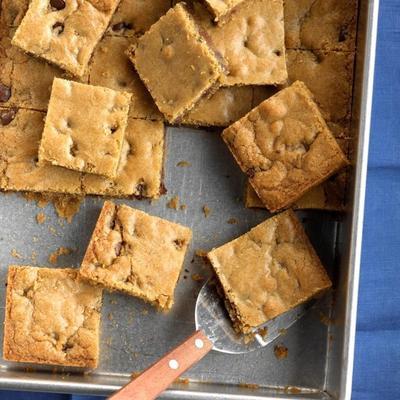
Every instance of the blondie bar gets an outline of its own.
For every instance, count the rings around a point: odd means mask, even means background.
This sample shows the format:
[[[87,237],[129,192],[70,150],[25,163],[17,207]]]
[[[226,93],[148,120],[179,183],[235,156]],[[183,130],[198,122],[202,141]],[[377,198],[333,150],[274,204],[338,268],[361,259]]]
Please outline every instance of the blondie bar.
[[[350,119],[351,113],[354,60],[354,53],[299,50],[287,50],[287,61],[289,78],[289,82],[293,82],[297,80],[303,81],[312,92],[316,101],[320,108],[324,117],[328,121],[333,122]]]
[[[81,174],[76,172],[59,167],[50,165],[38,165],[38,149],[41,136],[43,130],[45,114],[41,112],[14,108],[0,108],[1,121],[0,128],[0,162],[2,175],[1,176],[1,190],[45,192],[53,192],[73,194],[81,194]]]
[[[49,106],[39,150],[39,161],[44,162],[74,170],[102,175],[113,179],[116,175],[126,128],[131,94],[97,86],[88,85],[56,78],[53,83]]]
[[[0,71],[0,83],[3,88],[3,95],[0,94],[0,105],[6,106],[19,107],[43,111],[47,110],[53,79],[59,77],[66,75],[64,71],[57,67],[46,62],[42,59],[30,56],[18,48],[11,45],[11,40],[13,33],[13,28],[9,28],[3,27],[0,31],[0,64],[2,67]],[[86,75],[79,80],[84,82],[88,79]]]
[[[192,234],[190,229],[132,208],[125,205],[117,205],[106,200],[100,215],[80,269],[81,276],[94,283],[103,285],[106,289],[122,291],[130,295],[135,296],[155,305],[162,310],[169,310],[172,306],[174,298],[174,292]]]
[[[222,26],[215,25],[202,5],[196,2],[192,3],[192,12],[196,21],[207,33],[215,49],[225,60],[227,73],[222,75],[221,82],[222,86],[243,85],[273,85],[285,83],[287,79],[287,73],[285,57],[283,10],[283,0],[253,0],[244,2],[237,7],[232,15]]]
[[[242,170],[249,176],[249,181],[263,202],[270,211],[274,212],[289,206],[297,200],[311,188],[319,184],[348,164],[346,157],[328,128],[317,106],[314,102],[311,94],[302,82],[296,82],[291,86],[281,91],[262,103],[243,118],[224,130],[222,136]]]
[[[111,35],[126,36],[139,36],[143,34],[167,12],[171,6],[171,0],[121,0],[121,1],[111,21],[108,31]]]
[[[348,51],[355,51],[355,46],[357,15],[357,0],[285,0],[285,33],[286,47],[292,49],[323,50]]]
[[[52,192],[81,195],[88,194],[96,194],[121,197],[135,196],[139,197],[158,198],[161,193],[161,184],[163,165],[164,141],[164,127],[162,122],[129,119],[126,131],[117,177],[113,180],[91,174],[84,174],[64,168],[50,165],[39,165],[37,160],[39,143],[43,129],[45,114],[41,112],[12,108],[0,108],[0,169],[1,177],[0,186],[2,190],[15,191]]]
[[[159,19],[143,36],[139,38],[137,44],[131,47],[128,54],[142,80],[145,84],[160,110],[171,123],[175,122],[185,113],[191,110],[204,94],[212,95],[219,85],[219,79],[222,73],[222,68],[217,57],[200,34],[197,26],[183,4],[179,3],[164,16]]]
[[[141,118],[155,120],[162,120],[163,116],[158,109],[148,91],[140,79],[132,64],[125,53],[126,50],[131,44],[136,43],[136,39],[132,37],[105,36],[98,45],[95,50],[89,66],[89,83],[93,85],[97,85],[131,93],[132,97],[129,112],[129,116],[133,118]]]
[[[1,13],[0,17],[1,21],[5,26],[12,27],[17,27],[21,22],[29,6],[29,0],[3,0],[0,4],[0,9]]]
[[[238,332],[249,334],[256,328],[270,320],[330,288],[331,282],[294,212],[290,210],[265,221],[242,236],[208,253],[208,257],[222,286],[226,306],[235,328]]]
[[[4,330],[3,357],[7,360],[11,361],[93,368],[97,366],[99,355],[99,330],[102,295],[101,289],[90,285],[80,280],[78,271],[74,269],[59,269],[39,268],[27,266],[10,266],[8,272],[7,297]]]
[[[308,191],[299,199],[292,204],[292,208],[298,210],[313,209],[331,211],[345,211],[345,201],[347,181],[347,172],[343,171],[329,178],[324,182]],[[245,208],[266,208],[260,199],[255,191],[249,183],[246,183],[244,196]]]
[[[164,124],[160,121],[149,121],[129,118],[121,153],[121,156],[116,178],[112,180],[97,175],[89,174],[82,175],[82,189],[85,194],[93,194],[114,196],[121,197],[134,196],[138,198],[158,198],[162,193],[162,181],[164,146]]]
[[[253,87],[248,86],[225,87],[218,89],[216,93],[209,98],[201,99],[195,107],[188,113],[181,118],[180,123],[193,126],[218,126],[225,127],[231,124],[245,115],[252,109],[253,95]]]
[[[25,51],[55,64],[76,76],[83,76],[90,58],[95,47],[101,38],[109,23],[119,0],[32,0],[27,11],[14,36],[12,43]]]

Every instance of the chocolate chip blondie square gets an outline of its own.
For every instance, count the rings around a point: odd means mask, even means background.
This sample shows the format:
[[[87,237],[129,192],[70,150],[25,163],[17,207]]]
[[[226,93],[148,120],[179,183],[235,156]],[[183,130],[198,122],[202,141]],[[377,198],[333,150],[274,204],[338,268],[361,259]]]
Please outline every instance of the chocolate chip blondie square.
[[[242,170],[249,176],[249,181],[266,207],[272,212],[288,207],[313,187],[321,183],[348,164],[348,160],[333,136],[306,86],[301,82],[296,82],[291,86],[284,89],[262,103],[243,118],[224,130],[222,136]]]
[[[199,31],[198,27],[183,5],[179,3],[162,17],[129,49],[128,54],[142,80],[148,89],[160,111],[164,114],[167,120],[172,123],[177,121],[182,115],[192,109],[204,94],[210,95],[215,92],[219,85],[219,81],[222,71],[222,67],[217,57]]]
[[[331,282],[327,274],[304,231],[303,227],[293,211],[289,210],[265,221],[242,236],[208,253],[208,257],[221,284],[226,306],[236,331],[248,334],[261,325],[287,311],[330,288]]]
[[[32,0],[27,11],[14,36],[12,43],[27,52],[44,59],[79,77],[84,75],[87,65],[95,47],[104,33],[120,0]]]
[[[106,200],[100,215],[80,269],[81,276],[93,283],[103,285],[106,289],[122,291],[132,296],[138,297],[156,306],[162,310],[168,310],[172,307],[174,299],[174,292],[192,234],[189,228],[168,221],[129,207],[125,205],[117,205]]]
[[[127,123],[131,94],[102,87],[83,84],[62,79],[56,78],[53,83],[49,106],[39,151],[39,161],[79,171],[101,175],[111,178],[115,178],[118,166]]]
[[[102,298],[102,290],[86,283],[79,279],[78,271],[74,269],[58,269],[40,268],[28,266],[10,266],[8,272],[7,294],[4,333],[3,358],[11,361],[93,368],[97,366],[99,355],[99,335],[100,313]]]

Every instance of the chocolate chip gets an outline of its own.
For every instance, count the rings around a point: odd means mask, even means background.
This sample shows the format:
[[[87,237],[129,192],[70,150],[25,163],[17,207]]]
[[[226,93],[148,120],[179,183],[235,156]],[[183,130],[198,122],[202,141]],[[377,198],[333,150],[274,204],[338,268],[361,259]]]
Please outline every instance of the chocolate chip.
[[[112,26],[112,30],[115,31],[128,30],[133,29],[133,25],[131,23],[127,23],[122,21],[122,22],[117,23]]]
[[[50,3],[51,7],[57,10],[61,10],[65,8],[66,5],[64,0],[50,0]]]
[[[159,195],[163,195],[167,194],[167,190],[164,184],[165,183],[161,183],[159,193],[161,194]]]
[[[72,157],[76,157],[76,156],[78,149],[78,145],[75,143],[74,142],[70,148],[70,154]]]
[[[52,27],[52,28],[59,36],[64,30],[64,24],[61,22],[56,22]]]
[[[7,86],[0,83],[0,102],[5,102],[9,100],[11,96],[11,89]]]
[[[252,168],[249,168],[247,171],[247,175],[251,178],[253,178],[255,174],[255,170],[252,166]]]
[[[122,247],[122,242],[118,242],[115,246],[115,253],[117,257],[120,256]]]
[[[114,125],[110,127],[110,131],[112,135],[113,134],[118,130],[119,126],[118,125]]]
[[[14,119],[16,115],[17,111],[18,110],[12,109],[8,110],[0,110],[0,120],[2,125],[5,126],[11,123]]]
[[[344,42],[346,40],[347,36],[347,31],[346,27],[341,27],[340,31],[339,32],[338,42]]]
[[[278,56],[278,57],[281,56],[281,51],[279,50],[274,50],[274,54]]]
[[[182,249],[183,245],[184,247],[185,241],[186,240],[181,239],[177,239],[173,241],[175,246],[178,250]]]
[[[138,185],[137,183],[136,189],[137,193],[136,198],[140,200],[141,200],[146,196],[147,188],[147,187],[145,183],[139,183]]]
[[[117,23],[112,26],[112,30],[115,31],[119,31],[123,29],[124,27],[124,22],[120,22],[118,23]]]
[[[68,342],[66,342],[62,347],[62,351],[65,352],[66,352],[73,348],[74,346],[74,345]]]

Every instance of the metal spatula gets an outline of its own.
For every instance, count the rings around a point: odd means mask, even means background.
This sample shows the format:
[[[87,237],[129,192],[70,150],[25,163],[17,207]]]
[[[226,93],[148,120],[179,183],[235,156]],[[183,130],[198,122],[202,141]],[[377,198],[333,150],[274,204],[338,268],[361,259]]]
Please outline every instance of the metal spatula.
[[[202,287],[197,299],[195,313],[196,332],[173,350],[162,358],[115,394],[109,398],[115,400],[149,400],[154,399],[170,385],[174,380],[199,361],[212,350],[230,354],[246,353],[260,349],[266,346],[278,337],[307,312],[314,302],[311,302],[301,305],[257,328],[254,333],[254,340],[247,343],[242,335],[237,334],[234,330],[221,298],[218,294],[214,281],[210,280]],[[263,336],[259,334],[260,328],[267,333]]]

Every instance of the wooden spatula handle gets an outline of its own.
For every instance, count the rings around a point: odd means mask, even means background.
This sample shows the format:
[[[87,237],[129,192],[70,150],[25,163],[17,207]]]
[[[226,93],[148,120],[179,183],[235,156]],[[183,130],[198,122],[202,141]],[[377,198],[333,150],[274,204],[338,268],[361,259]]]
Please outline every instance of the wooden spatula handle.
[[[202,331],[198,331],[188,338],[181,344],[153,365],[111,397],[112,400],[153,400],[169,386],[176,379],[188,369],[202,359],[212,348],[213,344]]]

